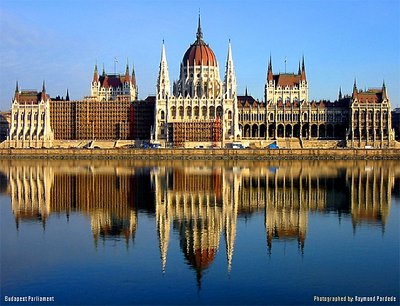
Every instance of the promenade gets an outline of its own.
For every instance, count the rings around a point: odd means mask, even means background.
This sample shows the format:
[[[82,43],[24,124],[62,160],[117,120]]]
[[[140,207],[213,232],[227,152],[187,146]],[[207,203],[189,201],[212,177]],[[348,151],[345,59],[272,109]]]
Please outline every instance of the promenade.
[[[121,148],[105,149],[58,149],[53,148],[49,149],[0,149],[0,159],[121,159],[187,160],[400,160],[400,149],[396,148],[374,149],[168,149],[164,148],[158,149],[145,149],[133,148],[125,149]]]

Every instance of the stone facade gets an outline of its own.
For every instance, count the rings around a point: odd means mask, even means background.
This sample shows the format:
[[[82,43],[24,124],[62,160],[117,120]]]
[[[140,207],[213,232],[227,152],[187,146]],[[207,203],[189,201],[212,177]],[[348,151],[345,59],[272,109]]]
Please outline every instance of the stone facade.
[[[43,83],[43,87],[41,92],[30,90],[19,90],[18,82],[17,83],[11,111],[11,122],[9,136],[9,146],[17,148],[30,148],[51,147],[54,137],[50,123],[50,98],[46,93],[44,81]]]
[[[171,144],[175,146],[184,146],[188,143],[200,143],[209,144],[216,142],[232,141],[240,136],[238,120],[236,85],[236,80],[233,63],[231,46],[229,42],[224,82],[220,79],[218,62],[212,50],[204,41],[199,18],[196,40],[185,53],[180,68],[180,77],[173,85],[173,95],[171,91],[165,48],[163,43],[157,86],[153,140],[157,142]]]
[[[128,96],[131,101],[137,100],[138,94],[138,89],[136,83],[136,79],[135,75],[134,68],[132,68],[132,75],[130,75],[128,63],[126,66],[126,70],[124,75],[116,74],[106,74],[104,68],[102,73],[99,77],[97,66],[96,63],[94,70],[93,79],[91,85],[91,98],[97,101],[113,101],[117,100],[121,96]]]
[[[387,94],[385,83],[384,82],[382,88],[369,89],[366,91],[358,90],[355,81],[354,85],[350,110],[349,126],[348,145],[353,146],[360,146],[387,147],[394,139],[394,130],[392,129],[391,118],[391,110],[390,101]]]

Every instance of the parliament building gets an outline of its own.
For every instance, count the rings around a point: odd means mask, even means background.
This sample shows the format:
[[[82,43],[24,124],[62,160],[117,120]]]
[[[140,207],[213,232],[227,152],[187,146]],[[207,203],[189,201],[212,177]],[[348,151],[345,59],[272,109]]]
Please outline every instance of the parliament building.
[[[372,147],[383,148],[395,146],[395,131],[392,127],[391,106],[385,82],[381,87],[364,90],[358,89],[355,80],[352,94],[343,95],[340,89],[337,101],[309,101],[309,87],[304,56],[300,62],[297,73],[274,73],[271,56],[268,64],[264,92],[264,101],[260,101],[247,94],[238,95],[232,48],[229,40],[223,80],[220,76],[220,69],[216,55],[204,39],[199,15],[195,40],[184,53],[180,66],[180,72],[177,80],[171,83],[168,68],[166,48],[163,41],[155,96],[150,96],[143,100],[138,100],[138,88],[134,69],[130,70],[128,63],[124,74],[108,74],[103,70],[100,76],[96,63],[90,88],[91,95],[76,101],[70,101],[68,91],[66,98],[51,98],[46,93],[44,84],[41,92],[21,90],[17,84],[13,100],[6,143],[6,147],[51,147],[64,140],[101,141],[131,141],[129,146],[138,146],[144,143],[154,143],[162,147],[206,148],[213,147],[230,147],[234,144],[264,149],[273,143],[282,148],[333,147]]]

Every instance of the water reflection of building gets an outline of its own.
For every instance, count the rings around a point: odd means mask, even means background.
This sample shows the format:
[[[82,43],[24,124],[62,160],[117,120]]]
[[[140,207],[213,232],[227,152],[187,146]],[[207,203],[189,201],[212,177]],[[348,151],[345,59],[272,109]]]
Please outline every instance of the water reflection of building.
[[[53,169],[45,166],[35,165],[37,166],[25,167],[10,167],[8,170],[8,175],[10,187],[12,210],[16,220],[16,224],[18,229],[20,221],[41,221],[44,227],[51,210],[50,192],[54,177]]]
[[[0,175],[0,184],[9,184],[8,188],[0,188],[11,194],[12,209],[17,223],[34,220],[44,224],[51,213],[65,213],[67,217],[75,211],[90,216],[92,231],[95,243],[104,239],[131,240],[136,232],[138,210],[155,215],[160,251],[162,271],[166,271],[168,250],[172,232],[178,235],[181,249],[187,262],[194,270],[200,283],[204,271],[211,266],[221,245],[225,243],[225,252],[228,271],[232,269],[238,218],[251,218],[254,213],[263,213],[268,253],[272,255],[272,245],[280,241],[297,243],[303,253],[308,230],[309,214],[334,212],[340,219],[342,214],[351,216],[354,227],[367,223],[377,224],[384,228],[390,211],[391,191],[395,185],[394,176],[400,177],[399,169],[388,162],[315,163],[311,165],[300,162],[289,162],[267,165],[262,163],[227,166],[223,164],[192,163],[188,166],[167,162],[150,167],[146,166],[133,167],[105,162],[92,162],[36,163],[19,161],[0,164],[7,178]]]
[[[179,234],[181,248],[188,263],[196,272],[199,286],[203,271],[208,268],[213,261],[219,248],[221,235],[224,230],[227,249],[226,251],[228,264],[230,270],[236,232],[237,201],[234,201],[235,195],[231,193],[232,182],[227,180],[224,168],[186,168],[180,167],[172,170],[167,168],[158,168],[158,171],[153,173],[152,177],[155,184],[157,232],[159,237],[163,272],[166,267],[167,255],[171,225]]]
[[[242,177],[239,210],[248,212],[254,209],[264,209],[265,213],[265,223],[268,251],[271,254],[272,244],[273,240],[282,240],[286,241],[297,240],[301,251],[303,251],[308,223],[308,211],[324,211],[327,203],[327,191],[325,187],[325,182],[327,178],[332,179],[338,175],[337,169],[321,169],[318,171],[311,169],[289,166],[291,167],[267,168],[262,171],[256,170],[248,173]]]
[[[385,168],[377,166],[364,166],[366,167],[351,168],[347,170],[347,181],[349,185],[350,193],[350,201],[353,226],[355,227],[360,224],[365,223],[380,225],[384,228],[390,211],[391,195],[391,191],[394,186],[394,180],[393,171],[390,167]]]
[[[125,237],[127,242],[134,237],[137,221],[136,211],[134,206],[135,200],[133,192],[137,189],[133,174],[122,169],[111,167],[68,167],[34,166],[31,164],[9,168],[9,176],[12,207],[18,225],[20,221],[39,220],[44,224],[50,213],[65,213],[68,219],[71,212],[80,212],[86,215],[90,216],[93,235],[96,245],[99,238],[105,239],[110,238]]]

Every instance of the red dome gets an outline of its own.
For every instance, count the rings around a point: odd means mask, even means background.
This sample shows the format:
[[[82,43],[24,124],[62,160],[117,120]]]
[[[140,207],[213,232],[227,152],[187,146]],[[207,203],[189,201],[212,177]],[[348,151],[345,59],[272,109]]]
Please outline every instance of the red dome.
[[[217,62],[214,53],[208,45],[201,41],[197,41],[193,44],[192,44],[186,52],[183,58],[183,65],[185,65],[186,67],[188,61],[189,61],[188,65],[191,66],[197,65],[198,66],[202,65],[209,66],[217,66]]]
[[[197,66],[203,65],[208,66],[217,66],[217,61],[213,51],[211,49],[203,40],[201,28],[200,23],[200,15],[199,17],[199,21],[198,25],[197,34],[196,33],[197,38],[195,42],[191,45],[185,53],[183,59],[183,65],[185,66],[187,65],[192,66],[196,65]]]

